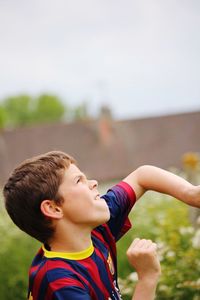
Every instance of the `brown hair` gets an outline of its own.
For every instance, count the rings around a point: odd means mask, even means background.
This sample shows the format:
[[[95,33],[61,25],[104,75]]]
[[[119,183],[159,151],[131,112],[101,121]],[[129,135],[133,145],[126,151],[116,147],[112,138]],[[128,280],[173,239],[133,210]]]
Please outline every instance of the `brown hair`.
[[[53,200],[58,203],[62,203],[62,200],[58,193],[58,189],[62,181],[64,170],[68,168],[71,163],[76,163],[74,158],[63,152],[57,151],[53,151],[26,160],[14,170],[4,187],[3,192],[5,200],[5,206],[9,215],[15,224],[22,230],[43,243],[47,242],[53,236],[54,230],[51,220],[43,215],[40,209],[41,202],[46,199]]]

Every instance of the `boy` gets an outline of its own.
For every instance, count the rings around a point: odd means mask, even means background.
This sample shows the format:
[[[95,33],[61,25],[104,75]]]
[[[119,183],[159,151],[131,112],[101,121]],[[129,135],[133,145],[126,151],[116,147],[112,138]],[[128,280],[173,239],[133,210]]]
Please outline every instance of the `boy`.
[[[116,242],[131,226],[127,216],[137,200],[148,190],[153,190],[171,195],[192,206],[200,207],[200,186],[196,187],[179,177],[161,169],[151,166],[142,166],[134,171],[100,198],[97,181],[88,179],[78,168],[74,159],[63,152],[53,151],[37,157],[27,160],[14,170],[4,188],[5,205],[10,217],[19,228],[43,243],[31,266],[29,276],[29,299],[40,300],[58,300],[121,299],[117,282]],[[150,241],[136,239],[127,252],[130,263],[136,268],[139,280],[132,299],[137,300],[149,300],[154,299],[156,284],[161,271],[156,254],[156,245]]]

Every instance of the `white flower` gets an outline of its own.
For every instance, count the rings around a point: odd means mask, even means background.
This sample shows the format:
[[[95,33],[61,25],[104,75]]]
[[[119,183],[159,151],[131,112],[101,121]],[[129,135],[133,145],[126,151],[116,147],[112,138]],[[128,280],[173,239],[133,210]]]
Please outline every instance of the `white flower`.
[[[138,280],[138,276],[136,272],[132,272],[128,277],[129,280],[133,282],[137,281]]]
[[[197,222],[196,220],[197,225],[200,225],[200,215],[197,219]]]
[[[166,253],[166,257],[174,257],[176,255],[174,251],[171,250]]]
[[[165,292],[169,290],[169,287],[166,285],[163,284],[159,286],[159,290]]]
[[[181,235],[190,234],[194,233],[194,228],[192,227],[180,227],[179,231]]]
[[[192,240],[193,247],[197,249],[200,249],[200,229],[198,229],[195,234]]]

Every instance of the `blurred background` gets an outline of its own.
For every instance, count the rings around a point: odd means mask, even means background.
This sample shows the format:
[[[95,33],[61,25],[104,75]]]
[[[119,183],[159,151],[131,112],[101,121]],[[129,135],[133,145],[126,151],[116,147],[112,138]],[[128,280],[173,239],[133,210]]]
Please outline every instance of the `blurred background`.
[[[0,54],[0,182],[1,188],[14,167],[28,157],[53,150],[60,150],[70,153],[78,160],[80,168],[90,177],[98,179],[102,193],[140,165],[151,164],[167,169],[186,178],[194,184],[200,184],[200,54],[200,2],[196,0],[159,1],[155,0],[84,1],[78,0],[71,1],[21,0],[0,1],[0,35],[1,39]],[[118,244],[120,283],[124,300],[130,300],[136,280],[136,274],[127,263],[125,252],[132,239],[137,236],[155,240],[159,245],[159,251],[163,272],[157,291],[157,299],[200,300],[200,229],[199,209],[190,209],[175,199],[149,191],[137,205],[130,216],[134,225],[132,231]],[[28,268],[35,252],[40,245],[15,227],[7,216],[1,199],[0,206],[0,258],[1,262],[0,299],[15,300],[26,298]]]

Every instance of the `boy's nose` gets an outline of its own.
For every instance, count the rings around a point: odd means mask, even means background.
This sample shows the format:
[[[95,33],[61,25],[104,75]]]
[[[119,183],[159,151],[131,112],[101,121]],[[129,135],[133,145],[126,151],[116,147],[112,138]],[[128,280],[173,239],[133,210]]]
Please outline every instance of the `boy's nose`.
[[[99,187],[98,186],[98,182],[95,180],[90,180],[89,183],[89,188],[91,189]]]

